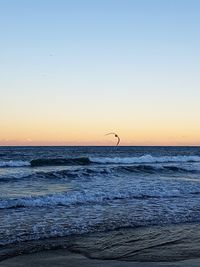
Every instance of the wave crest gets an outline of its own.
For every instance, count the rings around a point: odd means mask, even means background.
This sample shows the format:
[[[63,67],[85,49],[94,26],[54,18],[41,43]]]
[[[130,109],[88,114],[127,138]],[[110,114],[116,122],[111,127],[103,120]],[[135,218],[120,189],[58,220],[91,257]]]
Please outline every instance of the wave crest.
[[[27,207],[35,207],[60,206],[83,205],[91,203],[96,204],[102,203],[108,201],[120,200],[127,199],[133,199],[166,198],[178,198],[185,197],[186,194],[192,195],[196,195],[200,194],[200,189],[192,186],[183,188],[181,190],[175,187],[164,188],[166,189],[164,191],[162,187],[158,186],[156,188],[143,190],[139,190],[136,188],[126,188],[118,190],[117,189],[112,191],[108,190],[98,191],[92,191],[92,192],[87,189],[80,191],[70,191],[63,193],[57,193],[49,195],[33,196],[22,197],[10,199],[0,199],[0,209],[16,208]]]
[[[29,163],[31,162],[26,161],[18,160],[19,161],[11,160],[9,161],[0,161],[0,167],[23,167],[32,165]]]
[[[28,161],[16,160],[4,161],[0,161],[0,167],[18,167],[29,166],[33,167],[52,166],[68,166],[79,165],[102,164],[137,164],[170,163],[181,163],[192,162],[190,163],[200,162],[200,156],[164,156],[158,157],[150,155],[142,155],[144,156],[136,157],[88,157],[66,158],[42,158],[34,159],[29,162]]]
[[[158,157],[150,155],[144,155],[140,157],[123,157],[125,158],[117,157],[113,158],[107,157],[101,157],[103,158],[98,157],[94,158],[90,158],[91,162],[96,163],[104,164],[108,163],[113,164],[124,164],[143,163],[162,163],[181,162],[200,162],[200,156],[164,156]]]
[[[80,157],[82,158],[66,158],[68,159],[60,158],[53,158],[41,159],[37,159],[33,160],[30,162],[31,166],[60,166],[65,165],[63,166],[70,165],[86,165],[91,163],[89,158],[85,157]]]

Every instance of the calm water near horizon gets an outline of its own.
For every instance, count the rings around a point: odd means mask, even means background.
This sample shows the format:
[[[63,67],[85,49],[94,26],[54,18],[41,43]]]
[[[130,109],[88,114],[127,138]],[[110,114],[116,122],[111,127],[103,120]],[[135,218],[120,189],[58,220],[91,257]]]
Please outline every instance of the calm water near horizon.
[[[135,229],[139,227],[164,226],[190,224],[198,225],[200,221],[200,147],[0,147],[0,249],[7,245],[14,244],[22,241],[41,240],[46,238],[65,237],[78,234],[105,232],[120,229]]]

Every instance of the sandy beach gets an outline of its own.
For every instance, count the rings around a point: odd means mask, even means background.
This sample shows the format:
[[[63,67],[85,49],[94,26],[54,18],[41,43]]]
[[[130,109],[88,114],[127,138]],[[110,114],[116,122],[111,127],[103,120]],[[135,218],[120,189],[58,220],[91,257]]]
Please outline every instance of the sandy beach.
[[[23,266],[47,267],[48,266],[90,267],[97,266],[101,267],[105,266],[118,267],[120,266],[125,267],[133,266],[131,267],[163,267],[176,267],[180,266],[185,267],[200,267],[199,252],[199,224],[185,224],[183,225],[173,225],[158,227],[158,226],[133,229],[121,229],[113,231],[65,237],[31,241],[5,246],[0,251],[0,267]]]
[[[101,260],[89,259],[84,256],[80,254],[70,252],[64,249],[60,249],[58,250],[53,250],[40,252],[27,255],[22,255],[5,260],[0,262],[0,266],[3,267],[50,267],[62,266],[71,267],[103,267],[107,266],[114,267],[200,267],[200,259],[195,259],[183,261],[173,262],[128,262],[113,260]]]

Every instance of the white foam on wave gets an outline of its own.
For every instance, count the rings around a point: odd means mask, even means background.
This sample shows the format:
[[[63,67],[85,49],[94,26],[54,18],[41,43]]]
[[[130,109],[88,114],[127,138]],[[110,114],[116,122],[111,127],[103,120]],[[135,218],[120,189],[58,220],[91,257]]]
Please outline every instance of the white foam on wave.
[[[91,157],[89,158],[91,163],[97,163],[104,164],[108,163],[113,164],[131,164],[138,163],[136,164],[149,163],[166,163],[175,162],[179,163],[183,162],[200,162],[200,156],[162,156],[158,157],[149,154],[138,157]],[[0,167],[22,167],[31,166],[31,163],[27,161],[17,160],[12,160],[8,161],[0,161]]]
[[[16,198],[4,199],[0,199],[0,209],[14,208],[19,207],[41,207],[61,205],[66,206],[77,205],[91,203],[101,203],[107,201],[112,201],[116,199],[128,199],[137,198],[141,199],[152,198],[161,198],[178,197],[182,197],[188,194],[200,194],[200,187],[195,184],[186,184],[180,188],[180,183],[174,184],[169,185],[167,181],[161,184],[153,183],[150,187],[144,185],[143,187],[135,185],[134,187],[127,185],[123,188],[116,188],[111,191],[109,186],[100,190],[96,191],[97,190],[92,191],[88,189],[86,189],[79,191],[70,191],[63,193],[57,193],[49,195],[35,196],[29,196]]]
[[[109,195],[103,192],[99,193],[91,194],[87,194],[83,192],[78,192],[71,194],[70,192],[65,194],[55,194],[51,195],[41,196],[33,197],[35,196],[16,198],[18,199],[4,199],[0,200],[0,209],[12,208],[19,207],[42,207],[49,206],[62,205],[67,206],[79,204],[94,203],[98,203],[102,202],[106,200],[110,200],[118,198],[122,199],[127,198],[133,196],[130,192],[122,192],[122,191],[115,194],[109,194]],[[139,194],[137,194],[138,196],[139,198]]]
[[[26,161],[18,160],[19,161],[11,160],[9,161],[0,161],[0,167],[17,167],[30,166],[30,162]]]
[[[200,162],[200,156],[165,156],[157,157],[150,155],[142,155],[144,156],[136,157],[127,157],[121,158],[123,157],[113,157],[115,158],[107,157],[101,157],[103,158],[97,157],[91,157],[90,160],[91,162],[98,163],[107,164],[105,163],[120,164],[146,163],[161,163],[180,162]]]

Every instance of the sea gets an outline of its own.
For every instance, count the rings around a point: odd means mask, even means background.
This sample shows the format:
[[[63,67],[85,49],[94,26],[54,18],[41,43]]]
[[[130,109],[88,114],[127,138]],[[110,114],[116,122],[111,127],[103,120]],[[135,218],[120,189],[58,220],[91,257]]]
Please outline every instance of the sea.
[[[136,230],[139,239],[141,229],[159,229],[160,234],[164,228],[165,235],[158,241],[169,238],[171,226],[179,236],[174,241],[181,240],[187,233],[187,242],[191,245],[192,240],[188,239],[194,226],[198,228],[200,223],[200,147],[140,147],[136,146],[120,147],[60,147],[48,147],[0,147],[0,250],[6,247],[27,242],[77,236],[84,236],[103,233],[106,237],[109,232],[116,233],[122,229],[132,231]],[[145,235],[146,241],[149,234],[152,247],[152,230]],[[199,252],[200,244],[198,238],[197,247]],[[154,235],[156,240],[158,232]],[[191,233],[194,238],[195,231]]]

